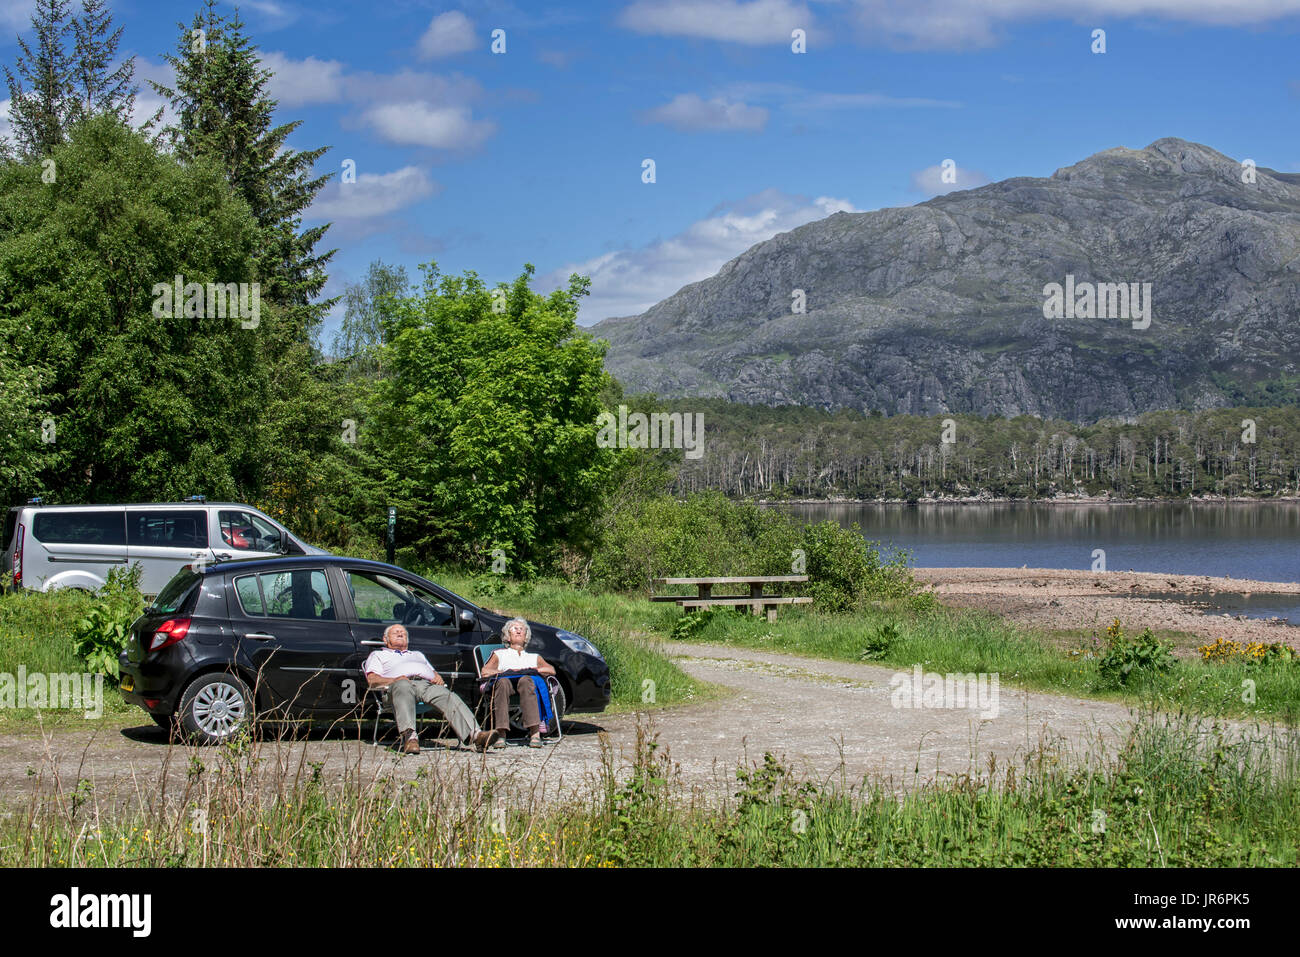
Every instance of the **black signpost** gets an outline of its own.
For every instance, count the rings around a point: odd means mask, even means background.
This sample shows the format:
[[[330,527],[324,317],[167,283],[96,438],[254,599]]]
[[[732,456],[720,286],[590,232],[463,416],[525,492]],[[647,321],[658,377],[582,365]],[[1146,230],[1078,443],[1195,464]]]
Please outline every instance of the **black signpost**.
[[[388,564],[394,564],[395,552],[395,530],[396,508],[391,506],[388,509],[386,540],[386,559]]]

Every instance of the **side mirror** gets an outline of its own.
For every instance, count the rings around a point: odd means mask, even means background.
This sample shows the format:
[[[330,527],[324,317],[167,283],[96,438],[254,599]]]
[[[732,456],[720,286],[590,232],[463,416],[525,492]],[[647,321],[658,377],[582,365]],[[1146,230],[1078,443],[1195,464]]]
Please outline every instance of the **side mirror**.
[[[284,531],[280,531],[278,538],[278,545],[277,550],[280,555],[288,555],[290,551],[289,543],[287,535]]]
[[[459,612],[459,625],[462,632],[474,630],[477,622],[476,617],[472,611],[466,609]]]

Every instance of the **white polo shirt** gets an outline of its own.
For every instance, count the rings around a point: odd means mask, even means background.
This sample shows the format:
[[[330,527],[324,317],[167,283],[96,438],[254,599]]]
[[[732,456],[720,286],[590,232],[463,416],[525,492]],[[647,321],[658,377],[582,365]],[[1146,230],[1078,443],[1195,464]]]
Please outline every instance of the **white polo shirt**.
[[[402,651],[386,648],[375,650],[370,654],[363,665],[364,672],[376,674],[383,678],[420,677],[432,681],[435,676],[434,670],[423,653],[409,650]]]

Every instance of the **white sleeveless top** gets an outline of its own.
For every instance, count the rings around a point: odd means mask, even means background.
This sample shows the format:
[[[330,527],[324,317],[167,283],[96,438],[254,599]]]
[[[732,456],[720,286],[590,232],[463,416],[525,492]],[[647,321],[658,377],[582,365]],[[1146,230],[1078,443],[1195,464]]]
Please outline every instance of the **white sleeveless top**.
[[[506,647],[495,651],[500,671],[511,671],[537,668],[538,655],[534,653],[522,652]]]

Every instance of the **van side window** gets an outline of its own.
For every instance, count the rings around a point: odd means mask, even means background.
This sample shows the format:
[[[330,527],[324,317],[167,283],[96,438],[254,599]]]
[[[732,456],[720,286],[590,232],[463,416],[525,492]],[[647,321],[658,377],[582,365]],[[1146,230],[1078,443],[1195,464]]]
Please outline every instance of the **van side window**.
[[[262,518],[247,511],[219,510],[218,520],[222,544],[215,547],[224,546],[239,550],[247,550],[261,552],[276,552],[280,541],[280,530]]]
[[[32,534],[39,542],[55,544],[106,545],[126,545],[123,511],[86,511],[52,512],[42,511],[36,515]]]
[[[137,546],[191,548],[206,548],[208,540],[207,525],[207,513],[200,510],[146,510],[127,512],[128,544]]]

